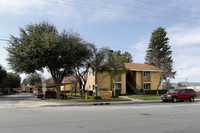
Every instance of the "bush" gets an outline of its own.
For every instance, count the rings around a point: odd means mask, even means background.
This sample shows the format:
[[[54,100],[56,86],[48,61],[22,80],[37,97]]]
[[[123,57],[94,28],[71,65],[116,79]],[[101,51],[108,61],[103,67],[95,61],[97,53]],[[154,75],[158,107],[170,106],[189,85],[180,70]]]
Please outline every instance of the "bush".
[[[146,94],[156,95],[157,94],[157,90],[146,90],[145,93]],[[164,94],[168,92],[168,90],[158,90],[159,94],[160,95]]]
[[[112,98],[119,98],[119,96],[117,94],[116,96],[112,95]]]
[[[121,95],[121,88],[115,88],[116,92],[117,97],[118,96]],[[114,88],[112,88],[112,94],[114,97]]]
[[[98,91],[108,91],[108,88],[99,88]]]
[[[96,100],[101,99],[101,96],[94,96],[95,101]]]

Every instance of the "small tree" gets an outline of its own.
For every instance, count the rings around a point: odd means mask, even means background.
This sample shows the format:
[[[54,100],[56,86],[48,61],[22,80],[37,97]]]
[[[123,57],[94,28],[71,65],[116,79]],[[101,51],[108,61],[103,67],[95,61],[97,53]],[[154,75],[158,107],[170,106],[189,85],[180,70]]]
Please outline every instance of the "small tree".
[[[27,78],[24,79],[22,83],[25,85],[32,85],[41,84],[42,82],[42,78],[41,74],[36,73],[32,73],[34,74],[30,74]]]
[[[14,73],[7,73],[7,77],[3,80],[3,87],[6,88],[10,88],[12,90],[14,88],[19,88],[21,84],[21,78],[18,74]]]
[[[170,79],[169,79],[165,80],[165,81],[162,86],[163,89],[174,89],[174,88],[170,82]]]
[[[92,55],[90,59],[89,65],[93,66],[91,67],[94,68],[95,72],[95,94],[97,97],[97,76],[98,70],[99,72],[102,66],[102,62],[104,62],[108,54],[107,54],[109,51],[109,49],[104,47],[105,48],[101,48],[100,50],[97,49],[95,45],[90,45],[90,46],[92,50]]]
[[[0,89],[3,85],[3,80],[7,77],[7,73],[5,69],[0,65]]]
[[[176,85],[179,87],[185,87],[185,85],[184,85],[180,82]]]
[[[108,62],[104,65],[104,69],[107,69],[111,75],[113,79],[114,83],[114,97],[116,94],[116,79],[123,71],[127,71],[126,70],[124,63],[124,62],[128,60],[122,55],[120,54],[116,54],[121,52],[117,51],[116,52],[110,53],[108,55]]]
[[[145,63],[155,66],[163,70],[162,71],[160,74],[159,84],[157,86],[157,95],[159,95],[158,90],[159,86],[161,85],[161,81],[164,80],[166,80],[168,78],[174,78],[176,71],[173,70],[173,63],[171,47],[168,43],[169,43],[169,39],[170,38],[166,37],[167,33],[164,28],[158,27],[160,28],[158,28],[152,32],[151,38],[150,41],[148,48],[146,52],[146,56],[145,58],[146,62]]]

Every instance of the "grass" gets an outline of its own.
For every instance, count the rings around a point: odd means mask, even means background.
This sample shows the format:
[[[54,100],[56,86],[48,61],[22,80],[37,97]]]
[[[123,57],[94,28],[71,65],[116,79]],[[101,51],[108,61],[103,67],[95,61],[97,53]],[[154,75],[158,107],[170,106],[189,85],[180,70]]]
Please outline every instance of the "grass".
[[[86,99],[88,100],[84,99],[67,99],[63,100],[57,99],[45,99],[45,101],[55,101],[70,102],[106,102],[121,101],[132,101],[130,99],[120,98],[116,98],[114,99],[97,99],[99,100],[91,99]]]
[[[139,95],[137,96],[128,96],[131,98],[143,100],[161,100],[161,97],[156,95]]]

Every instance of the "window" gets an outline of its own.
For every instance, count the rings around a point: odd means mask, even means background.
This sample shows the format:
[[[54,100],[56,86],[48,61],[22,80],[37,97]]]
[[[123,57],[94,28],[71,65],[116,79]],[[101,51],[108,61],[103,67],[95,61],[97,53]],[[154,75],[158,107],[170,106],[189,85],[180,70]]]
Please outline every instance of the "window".
[[[89,89],[91,89],[91,85],[89,85]]]
[[[116,83],[116,87],[115,85],[116,88],[121,88],[121,83]],[[113,86],[114,88],[114,84],[113,82]]]
[[[144,77],[149,77],[149,72],[145,71],[144,73]]]
[[[185,90],[179,90],[179,94],[184,94],[185,92]]]
[[[192,94],[196,93],[194,91],[194,90],[191,89],[190,92]]]
[[[149,90],[150,86],[150,84],[144,84],[144,90]]]
[[[93,69],[92,68],[93,76],[95,76],[95,70]]]
[[[189,90],[186,89],[185,92],[185,94],[189,94]]]
[[[93,85],[93,90],[95,90],[95,85]]]

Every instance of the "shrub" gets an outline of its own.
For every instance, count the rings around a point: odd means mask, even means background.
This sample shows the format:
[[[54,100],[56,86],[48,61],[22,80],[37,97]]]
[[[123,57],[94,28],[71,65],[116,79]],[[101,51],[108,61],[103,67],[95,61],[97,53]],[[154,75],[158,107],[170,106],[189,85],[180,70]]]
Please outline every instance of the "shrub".
[[[157,94],[157,90],[146,90],[145,93],[146,94],[156,95]],[[159,94],[162,94],[160,95],[167,93],[169,91],[167,90],[158,90]]]
[[[101,96],[94,96],[95,101],[96,100],[101,99]]]
[[[99,88],[98,91],[108,91],[108,88]]]
[[[119,98],[119,96],[117,94],[116,96],[112,95],[112,98]]]
[[[121,88],[115,88],[116,92],[116,94],[118,97],[121,93]],[[112,88],[112,95],[114,95],[114,88]]]

